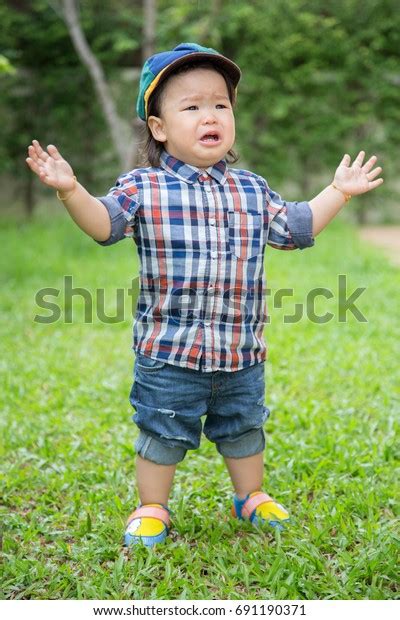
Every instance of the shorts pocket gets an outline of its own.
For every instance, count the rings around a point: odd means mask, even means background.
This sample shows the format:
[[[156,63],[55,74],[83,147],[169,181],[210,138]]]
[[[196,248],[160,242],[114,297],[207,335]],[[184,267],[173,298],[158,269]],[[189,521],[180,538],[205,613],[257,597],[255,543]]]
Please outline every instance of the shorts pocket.
[[[162,443],[171,447],[180,447],[186,449],[195,449],[199,447],[202,428],[201,420],[194,417],[190,419],[172,409],[162,408],[153,405],[145,404],[142,400],[143,395],[139,389],[135,381],[130,392],[130,402],[135,412],[132,417],[132,419],[140,430],[149,435],[157,439]]]
[[[230,252],[238,258],[242,260],[247,260],[259,254],[262,248],[262,215],[256,212],[242,211],[228,211],[229,239],[229,244]]]
[[[136,368],[141,371],[147,373],[151,373],[161,369],[166,365],[166,362],[160,361],[144,355],[140,353],[136,353]]]

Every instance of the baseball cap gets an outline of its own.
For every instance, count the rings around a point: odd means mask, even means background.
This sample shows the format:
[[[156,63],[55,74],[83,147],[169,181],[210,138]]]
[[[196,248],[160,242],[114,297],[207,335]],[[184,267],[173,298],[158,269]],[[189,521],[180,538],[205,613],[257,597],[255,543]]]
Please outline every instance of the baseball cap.
[[[153,55],[147,59],[143,66],[140,79],[139,92],[136,108],[138,116],[145,121],[147,117],[148,102],[151,95],[159,84],[178,67],[183,64],[192,59],[200,59],[209,61],[225,70],[232,80],[235,90],[241,76],[240,68],[232,61],[213,49],[204,47],[194,43],[181,43],[172,50],[159,53]]]

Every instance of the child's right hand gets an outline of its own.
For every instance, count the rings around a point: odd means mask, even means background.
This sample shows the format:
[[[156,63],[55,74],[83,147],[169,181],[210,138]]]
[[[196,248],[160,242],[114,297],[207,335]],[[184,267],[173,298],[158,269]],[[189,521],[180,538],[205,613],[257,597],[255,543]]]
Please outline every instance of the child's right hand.
[[[37,140],[33,140],[28,149],[29,157],[25,159],[31,169],[39,178],[43,183],[57,190],[66,192],[70,190],[74,189],[76,183],[73,170],[67,161],[62,157],[57,148],[53,145],[47,146],[47,151],[43,149]]]

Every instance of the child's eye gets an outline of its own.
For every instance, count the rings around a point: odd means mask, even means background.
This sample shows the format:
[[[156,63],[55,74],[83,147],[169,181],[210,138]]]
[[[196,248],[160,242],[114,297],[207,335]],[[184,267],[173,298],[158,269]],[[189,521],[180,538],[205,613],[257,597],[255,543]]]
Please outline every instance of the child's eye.
[[[193,111],[191,110],[196,110],[200,109],[197,107],[199,106],[193,105],[186,108],[184,109],[186,110]],[[227,106],[223,104],[216,104],[216,107],[219,108],[227,108]]]

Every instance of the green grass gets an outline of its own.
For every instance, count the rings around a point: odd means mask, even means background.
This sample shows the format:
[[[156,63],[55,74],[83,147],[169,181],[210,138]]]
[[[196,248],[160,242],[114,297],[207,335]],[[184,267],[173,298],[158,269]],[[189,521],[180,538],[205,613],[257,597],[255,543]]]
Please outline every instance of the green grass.
[[[68,218],[56,212],[38,214],[33,223],[2,220],[1,392],[2,482],[2,598],[61,599],[388,599],[398,598],[396,511],[396,428],[399,411],[400,273],[375,250],[359,243],[354,230],[347,228],[343,219],[335,223],[317,239],[315,248],[301,252],[279,252],[268,247],[265,257],[270,288],[295,287],[293,299],[286,298],[283,309],[274,309],[270,300],[272,323],[265,328],[270,354],[266,365],[267,399],[272,414],[266,425],[267,440],[264,488],[289,508],[294,522],[286,533],[258,532],[249,524],[230,520],[231,484],[220,455],[204,437],[199,451],[191,451],[178,468],[170,504],[173,511],[173,530],[165,545],[153,549],[137,548],[128,555],[120,546],[125,521],[136,502],[133,443],[137,433],[128,399],[132,375],[131,316],[117,324],[83,323],[82,304],[77,301],[73,323],[39,324],[32,319],[39,310],[34,301],[35,292],[42,287],[61,288],[64,274],[72,274],[75,286],[106,289],[107,309],[113,311],[116,287],[127,287],[138,272],[136,250],[129,240],[109,248],[100,247],[80,232]],[[282,315],[291,313],[295,302],[303,302],[311,287],[331,287],[336,298],[317,303],[317,313],[333,312],[336,318],[323,325],[304,319],[294,324],[284,324]],[[368,287],[356,304],[369,321],[361,324],[350,316],[347,323],[337,322],[337,274],[348,274],[348,288]]]

